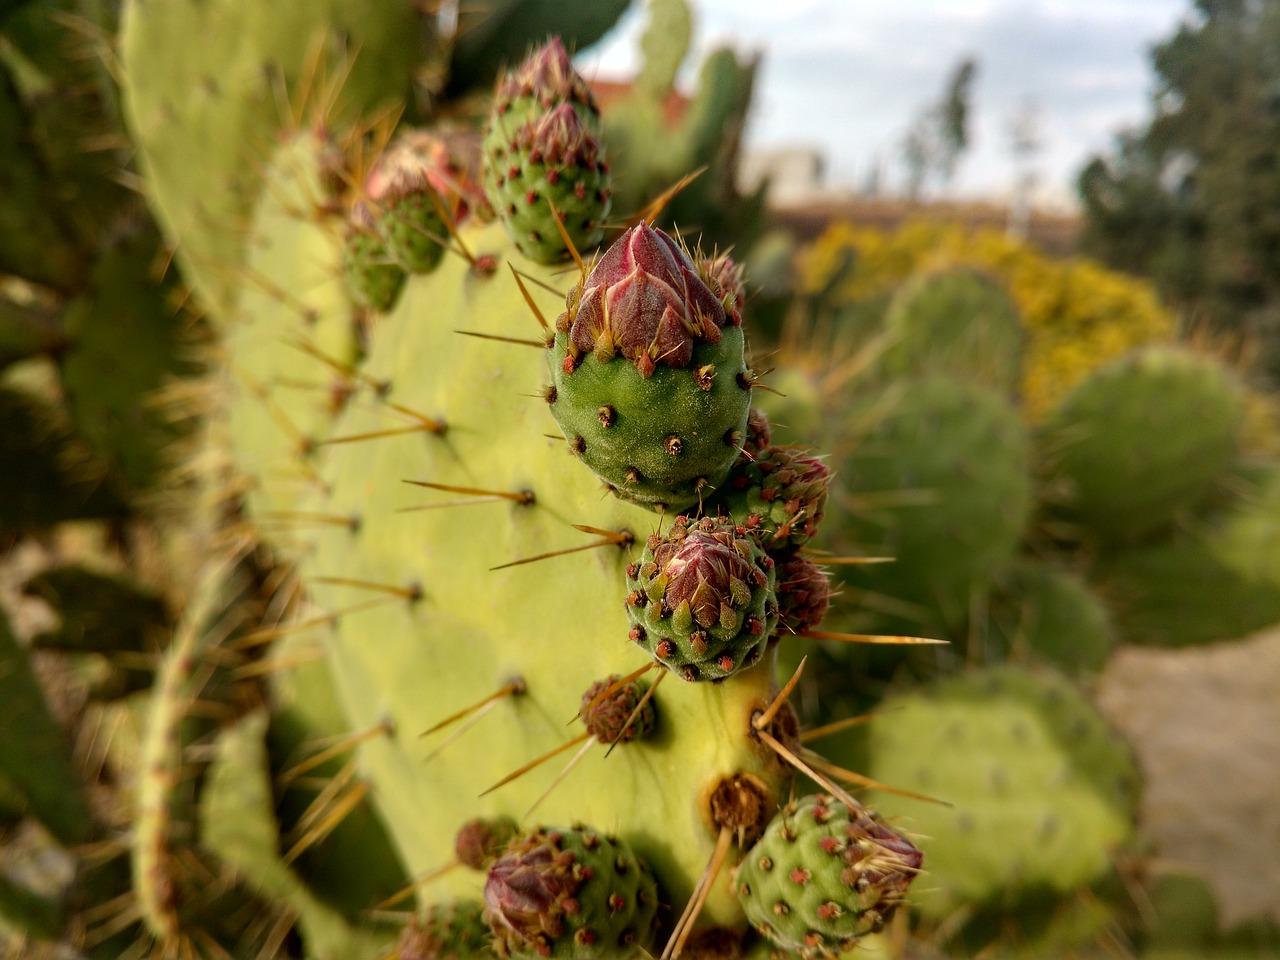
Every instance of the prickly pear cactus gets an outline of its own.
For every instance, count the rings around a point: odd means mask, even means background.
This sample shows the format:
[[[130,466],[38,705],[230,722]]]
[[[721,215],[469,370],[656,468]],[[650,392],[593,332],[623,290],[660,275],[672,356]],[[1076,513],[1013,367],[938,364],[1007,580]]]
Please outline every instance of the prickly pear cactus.
[[[367,802],[376,809],[423,906],[485,898],[494,947],[501,955],[600,957],[717,941],[741,950],[748,923],[728,877],[761,824],[782,804],[799,749],[794,712],[775,700],[774,656],[784,591],[774,567],[787,564],[789,624],[816,627],[831,593],[823,570],[796,551],[818,533],[827,470],[808,456],[770,449],[767,421],[749,408],[756,379],[747,362],[742,275],[729,256],[702,254],[642,221],[596,252],[607,187],[593,180],[594,220],[552,190],[536,231],[510,216],[512,178],[495,179],[495,142],[520,145],[550,131],[562,150],[571,125],[590,121],[589,97],[555,41],[501,85],[487,147],[494,223],[469,189],[479,165],[404,177],[405,163],[431,165],[424,132],[403,129],[365,177],[359,163],[334,163],[335,144],[368,162],[366,128],[322,116],[277,132],[270,161],[244,182],[262,182],[240,247],[228,259],[230,308],[220,315],[222,367],[203,462],[234,530],[289,564],[262,628],[240,642],[270,646],[276,711],[302,718],[308,696],[333,699],[346,719],[344,786],[325,827]],[[742,458],[757,459],[742,522],[710,501]],[[443,914],[423,912],[403,936],[402,951],[426,951]],[[521,200],[533,169],[549,168],[549,152],[521,159]],[[477,821],[522,831],[501,851]],[[577,744],[582,746],[558,775],[541,765]],[[588,733],[565,731],[577,710]],[[360,172],[335,185],[334,168]],[[561,168],[550,187],[574,182]]]
[[[1148,347],[1100,368],[1074,388],[1049,415],[1038,440],[1046,471],[1060,486],[1060,498],[1066,514],[1080,524],[1090,538],[1106,541],[1135,541],[1171,524],[1179,512],[1203,500],[1235,457],[1243,410],[1241,388],[1222,364],[1182,348]]]
[[[1060,898],[1107,875],[1113,856],[1133,837],[1138,775],[1127,745],[1109,730],[1101,716],[1069,683],[1056,674],[1003,667],[938,681],[929,687],[885,699],[882,716],[870,724],[870,774],[883,783],[926,793],[951,805],[928,805],[877,791],[875,805],[888,815],[903,815],[902,826],[928,837],[930,891],[914,894],[915,907],[926,917],[938,922],[967,904],[1013,912],[1013,904],[1045,896]]]

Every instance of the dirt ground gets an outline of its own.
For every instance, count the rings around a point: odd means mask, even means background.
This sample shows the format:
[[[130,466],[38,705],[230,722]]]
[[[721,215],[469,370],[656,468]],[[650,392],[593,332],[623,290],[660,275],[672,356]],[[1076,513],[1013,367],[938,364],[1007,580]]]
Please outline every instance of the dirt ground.
[[[1115,655],[1098,683],[1097,702],[1112,724],[1133,743],[1145,778],[1141,815],[1143,833],[1151,846],[1153,872],[1190,872],[1202,878],[1214,892],[1223,929],[1262,916],[1280,924],[1280,627],[1243,640],[1184,650],[1124,649]]]

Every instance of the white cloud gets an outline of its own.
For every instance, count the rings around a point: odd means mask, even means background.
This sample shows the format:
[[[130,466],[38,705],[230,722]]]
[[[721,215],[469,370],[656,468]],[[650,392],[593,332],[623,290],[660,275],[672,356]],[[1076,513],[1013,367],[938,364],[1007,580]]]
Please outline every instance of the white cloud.
[[[740,49],[763,49],[764,59],[748,138],[754,143],[807,142],[826,147],[835,176],[851,184],[864,175],[876,156],[890,161],[907,126],[926,104],[937,98],[952,67],[961,56],[973,54],[980,62],[973,93],[973,149],[963,162],[956,187],[968,194],[1004,190],[1014,181],[1006,130],[1011,116],[1029,100],[1039,105],[1045,146],[1041,159],[1046,180],[1065,192],[1089,154],[1105,148],[1121,125],[1138,123],[1146,114],[1150,82],[1148,47],[1173,32],[1190,0],[895,0],[894,4],[845,0],[696,0],[699,53],[727,40]],[[643,20],[638,9],[590,62],[608,76],[631,73],[635,64],[635,39]]]

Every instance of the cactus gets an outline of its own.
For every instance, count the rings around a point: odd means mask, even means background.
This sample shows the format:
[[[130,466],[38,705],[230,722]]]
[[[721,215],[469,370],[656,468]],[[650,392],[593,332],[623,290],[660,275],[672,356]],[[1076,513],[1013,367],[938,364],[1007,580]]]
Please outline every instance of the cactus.
[[[1149,348],[1102,367],[1075,388],[1049,415],[1037,440],[1051,483],[1060,483],[1066,514],[1085,528],[1089,536],[1105,540],[1134,541],[1170,525],[1179,511],[1202,502],[1236,455],[1236,436],[1244,414],[1239,389],[1224,366],[1182,349]]]
[[[254,603],[236,601],[226,623],[246,623],[235,639],[183,630],[167,655],[144,740],[134,879],[149,932],[168,950],[202,917],[167,900],[184,857],[215,855],[237,876],[237,891],[284,924],[295,920],[308,954],[322,956],[372,938],[407,952],[437,950],[426,931],[463,901],[476,899],[483,883],[475,871],[443,868],[487,859],[462,855],[459,828],[519,821],[522,833],[487,868],[489,926],[500,954],[613,956],[619,942],[655,947],[674,929],[665,910],[690,901],[679,937],[695,953],[714,941],[739,949],[747,922],[723,869],[739,859],[750,827],[781,805],[794,755],[795,717],[776,697],[771,641],[778,619],[773,560],[745,528],[707,515],[682,527],[734,574],[719,579],[719,561],[675,570],[661,545],[674,529],[656,508],[704,508],[742,455],[803,466],[756,477],[763,492],[784,475],[789,530],[772,549],[790,563],[793,623],[815,627],[825,606],[825,572],[793,551],[817,531],[825,469],[799,456],[768,451],[767,421],[749,414],[754,381],[746,362],[742,276],[728,256],[689,254],[681,241],[642,223],[569,277],[519,250],[527,232],[519,224],[485,222],[483,202],[465,208],[429,179],[446,242],[441,261],[407,264],[381,223],[394,207],[378,189],[379,157],[369,155],[368,122],[343,122],[344,111],[305,103],[312,111],[269,137],[271,159],[236,177],[248,221],[214,225],[188,252],[219,331],[220,360],[210,385],[211,413],[198,466],[218,508],[201,514],[231,522],[219,536],[287,566],[262,577],[276,587]],[[422,907],[392,930],[308,885],[289,866],[347,813],[373,804]],[[240,815],[258,832],[238,838],[233,824],[236,797],[262,797],[263,765],[304,730],[340,734],[350,758],[333,776],[331,811],[308,810],[289,823],[264,824],[260,798]],[[688,620],[691,634],[712,607],[725,647],[697,666],[714,683],[645,683],[646,658],[626,644],[629,590],[676,601],[666,620]],[[278,672],[268,698],[278,711],[223,729],[224,752],[194,799],[176,776],[176,750],[200,730],[192,721],[193,691],[235,709],[251,695],[235,685],[200,689],[201,678],[269,674],[277,663],[323,658]],[[192,202],[177,195],[167,165],[185,151],[156,125],[157,91],[129,91],[128,102],[173,236],[193,236]],[[615,752],[581,750],[573,789],[540,788],[517,775],[572,744],[562,728],[575,707],[593,739],[626,745]],[[133,4],[125,25],[128,58],[164,57],[145,42],[190,22],[186,5],[154,13]],[[346,244],[353,222],[402,273],[371,298],[358,282]],[[234,102],[208,105],[210,129],[260,129],[259,92],[252,84]],[[536,127],[571,104],[508,103],[496,125],[535,108],[522,122]],[[297,70],[298,38],[254,38],[288,69]],[[386,77],[340,94],[350,105],[396,86],[393,56]],[[590,460],[602,432],[630,433],[621,454]],[[204,816],[198,845],[171,829],[188,812]],[[590,823],[570,830],[528,824],[530,804],[543,807],[549,823]],[[154,84],[155,62],[130,72],[130,82]],[[522,902],[531,870],[546,898]],[[360,174],[334,195],[334,170]],[[551,441],[558,418],[571,445]],[[602,477],[627,497],[603,497]],[[281,21],[301,35],[296,8]]]
[[[567,829],[539,828],[512,841],[503,854],[488,868],[485,885],[485,917],[494,936],[498,956],[532,956],[587,959],[600,956],[630,956],[652,944],[659,905],[657,885],[648,866],[625,841],[579,826]]]
[[[849,419],[871,423],[844,454],[836,473],[841,487],[830,498],[842,509],[847,553],[893,558],[893,563],[852,569],[844,577],[845,585],[915,606],[924,625],[955,635],[967,619],[971,594],[988,588],[992,578],[1013,558],[1030,511],[1029,443],[1016,413],[999,395],[978,384],[940,376],[897,383],[882,397],[863,404]]]
[[[486,188],[522,254],[540,263],[553,263],[569,257],[561,231],[574,249],[587,249],[600,243],[611,204],[608,168],[601,145],[599,112],[586,82],[577,75],[561,42],[556,38],[499,85],[484,146]]]
[[[1042,660],[1070,675],[1087,675],[1101,671],[1117,639],[1117,631],[1111,610],[1083,578],[1069,571],[1025,560],[1012,568],[1002,580],[992,601],[991,620],[996,647],[992,659],[999,660],[1002,653]]]
[[[1070,684],[1056,674],[1003,667],[939,681],[926,688],[887,698],[869,730],[869,773],[883,783],[936,796],[951,806],[929,805],[876,791],[875,803],[887,816],[904,815],[903,826],[933,838],[927,849],[931,890],[916,892],[912,899],[923,917],[937,923],[966,905],[1016,916],[1016,904],[1034,902],[1037,897],[1065,898],[1078,888],[1104,879],[1111,867],[1112,857],[1133,838],[1138,783],[1135,765],[1127,746],[1110,732],[1102,718]]]
[[[881,372],[891,377],[929,373],[948,373],[972,378],[1006,394],[1016,396],[1020,388],[1025,335],[1014,302],[995,278],[970,268],[956,268],[916,276],[895,293],[883,323],[892,343],[880,360]]]

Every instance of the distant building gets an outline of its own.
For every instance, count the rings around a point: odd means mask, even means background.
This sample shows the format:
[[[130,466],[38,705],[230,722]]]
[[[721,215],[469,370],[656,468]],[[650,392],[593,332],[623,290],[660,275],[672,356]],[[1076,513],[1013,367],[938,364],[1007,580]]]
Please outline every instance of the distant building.
[[[825,193],[826,159],[821,149],[805,146],[745,150],[740,160],[738,176],[738,188],[745,193],[754,192],[766,177],[769,182],[769,198],[771,206],[788,206],[812,201]]]

